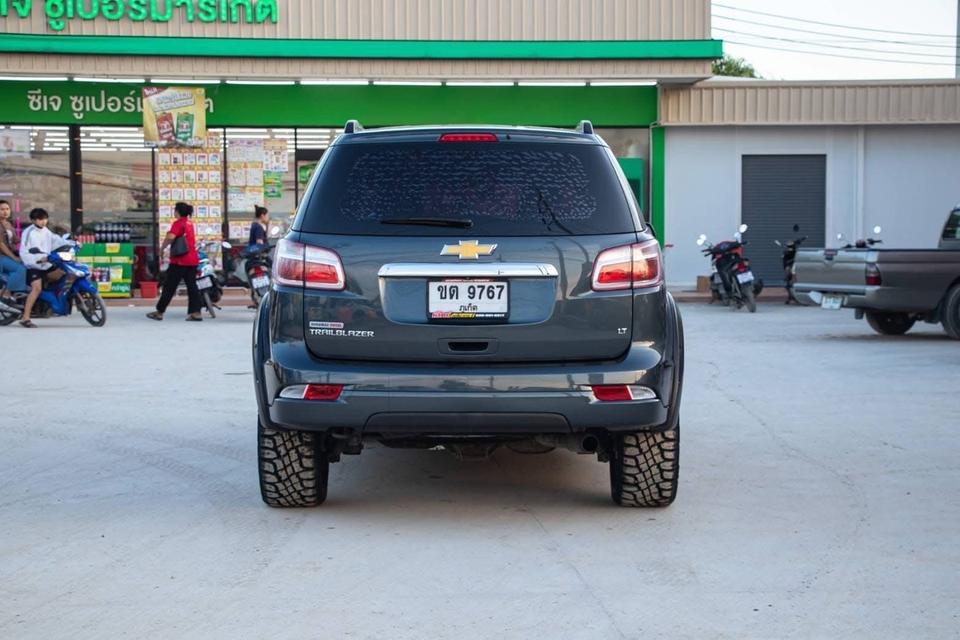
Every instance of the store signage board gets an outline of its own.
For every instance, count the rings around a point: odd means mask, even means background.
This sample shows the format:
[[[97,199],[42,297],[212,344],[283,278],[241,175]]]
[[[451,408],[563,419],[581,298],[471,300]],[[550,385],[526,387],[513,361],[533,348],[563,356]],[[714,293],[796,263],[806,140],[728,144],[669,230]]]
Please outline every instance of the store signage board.
[[[26,20],[31,18],[34,10],[43,12],[48,27],[55,32],[63,31],[72,22],[86,22],[101,19],[111,22],[187,23],[258,24],[276,24],[280,16],[277,0],[46,0],[42,3],[38,0],[35,8],[32,0],[0,0],[0,17]]]
[[[163,147],[201,147],[205,145],[207,136],[206,125],[205,90],[201,87],[144,87],[142,103],[144,141],[148,146]]]
[[[340,86],[264,86],[205,84],[207,127],[243,127],[340,126],[349,119],[357,118],[366,126],[433,124],[439,122],[481,123],[497,122],[549,126],[569,126],[588,116],[599,127],[646,127],[657,120],[657,87],[482,87]],[[143,126],[142,85],[65,82],[0,81],[0,124]]]

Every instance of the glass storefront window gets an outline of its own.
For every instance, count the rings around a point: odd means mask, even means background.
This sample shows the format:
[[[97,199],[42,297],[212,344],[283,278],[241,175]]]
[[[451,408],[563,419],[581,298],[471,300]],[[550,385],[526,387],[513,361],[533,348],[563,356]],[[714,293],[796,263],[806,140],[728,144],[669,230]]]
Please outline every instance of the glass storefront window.
[[[297,186],[297,205],[299,206],[314,170],[320,158],[336,136],[342,133],[342,129],[306,128],[298,128],[297,134],[296,172]]]
[[[236,128],[226,130],[227,148],[226,187],[229,240],[234,243],[246,244],[254,217],[254,206],[266,206],[271,212],[271,236],[281,235],[288,227],[296,207],[295,132],[293,128]]]
[[[52,226],[68,230],[70,220],[70,191],[68,138],[67,127],[0,126],[0,182],[0,199],[10,201],[14,222],[19,221],[21,228],[29,225],[29,210],[40,206],[49,212]]]
[[[128,241],[138,245],[152,246],[154,242],[154,215],[152,161],[153,150],[144,146],[142,129],[130,127],[82,127],[81,132],[81,150],[83,181],[84,233],[100,232],[102,238],[111,241]]]

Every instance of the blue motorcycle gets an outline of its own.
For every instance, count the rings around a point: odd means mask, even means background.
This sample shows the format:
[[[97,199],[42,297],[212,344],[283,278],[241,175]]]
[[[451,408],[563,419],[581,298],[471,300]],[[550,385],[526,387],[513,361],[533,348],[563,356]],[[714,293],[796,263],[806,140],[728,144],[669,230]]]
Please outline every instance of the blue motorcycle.
[[[64,274],[57,282],[47,283],[35,303],[31,314],[33,318],[45,318],[71,315],[75,307],[89,324],[96,327],[102,327],[106,321],[106,308],[96,286],[90,279],[90,269],[85,265],[76,261],[75,250],[77,244],[71,243],[60,247],[46,256],[53,269],[60,269]],[[25,292],[13,293],[13,298],[0,301],[0,325],[9,325],[21,316],[27,296]],[[32,249],[31,253],[37,254],[42,253],[37,249]]]

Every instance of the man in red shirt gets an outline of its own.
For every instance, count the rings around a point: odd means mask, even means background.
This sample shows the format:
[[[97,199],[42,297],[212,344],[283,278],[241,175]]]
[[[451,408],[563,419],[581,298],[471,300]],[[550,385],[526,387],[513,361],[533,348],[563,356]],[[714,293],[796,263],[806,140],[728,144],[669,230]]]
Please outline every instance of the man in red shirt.
[[[160,321],[166,309],[176,292],[181,280],[185,283],[188,293],[188,312],[187,321],[202,321],[200,294],[196,284],[196,271],[199,264],[199,257],[196,247],[195,231],[189,217],[193,214],[193,205],[178,201],[175,206],[177,218],[166,235],[160,249],[160,254],[170,246],[170,259],[164,282],[162,294],[156,306],[156,311],[146,314],[149,318]]]

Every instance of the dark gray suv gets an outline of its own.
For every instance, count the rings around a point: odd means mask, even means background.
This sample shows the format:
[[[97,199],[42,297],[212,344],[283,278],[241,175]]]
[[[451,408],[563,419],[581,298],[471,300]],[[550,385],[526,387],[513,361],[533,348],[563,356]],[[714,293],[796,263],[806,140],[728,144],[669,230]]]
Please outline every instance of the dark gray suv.
[[[329,464],[372,443],[395,447],[443,447],[460,456],[488,456],[498,445],[531,454],[561,447],[609,462],[613,501],[624,506],[666,506],[674,500],[678,482],[679,412],[683,367],[683,332],[678,308],[664,288],[661,252],[610,149],[585,120],[576,131],[501,127],[425,127],[364,130],[353,120],[322,157],[288,235],[277,245],[272,289],[259,306],[252,344],[258,411],[259,474],[263,501],[275,507],[314,506],[326,499]]]

